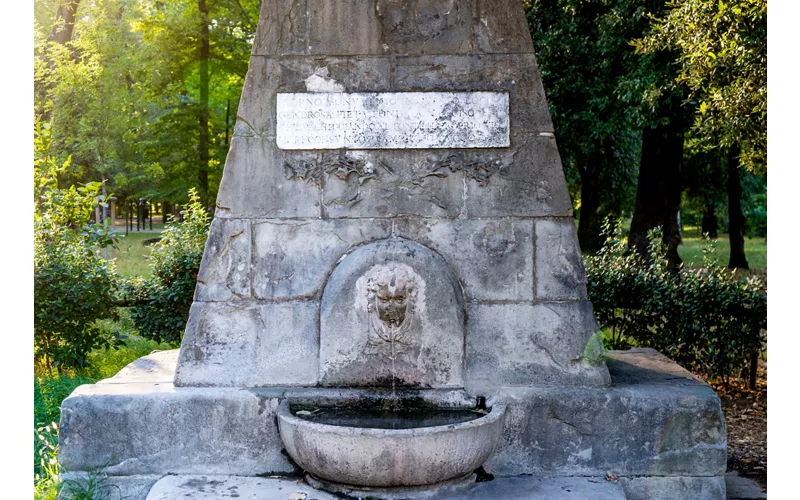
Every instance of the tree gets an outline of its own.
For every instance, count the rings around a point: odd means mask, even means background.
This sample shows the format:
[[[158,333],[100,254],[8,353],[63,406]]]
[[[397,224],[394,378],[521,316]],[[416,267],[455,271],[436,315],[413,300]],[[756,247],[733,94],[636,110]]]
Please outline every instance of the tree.
[[[767,1],[762,0],[683,0],[676,3],[666,16],[656,22],[651,34],[637,43],[639,52],[650,53],[660,50],[673,50],[677,52],[678,72],[676,81],[685,84],[689,90],[688,100],[697,104],[692,134],[705,148],[725,151],[728,172],[729,232],[731,243],[730,268],[748,268],[744,250],[744,218],[741,214],[741,187],[738,168],[742,167],[752,171],[766,170],[767,70]]]
[[[646,55],[640,54],[635,67],[628,78],[631,83],[633,94],[640,99],[638,113],[643,130],[641,156],[635,206],[628,238],[628,247],[649,262],[650,256],[649,232],[656,228],[661,228],[661,234],[667,249],[667,261],[673,270],[682,263],[677,248],[682,241],[679,217],[685,170],[683,163],[685,135],[691,121],[691,107],[683,105],[687,89],[674,83],[675,72],[672,54],[662,51]],[[651,2],[649,13],[663,11],[663,2]],[[650,26],[640,29],[640,34],[648,30]],[[649,15],[642,18],[650,19]]]
[[[37,81],[54,83],[50,88],[43,84],[44,96],[36,99],[52,108],[53,152],[62,158],[73,156],[71,167],[60,177],[64,185],[108,179],[107,186],[121,200],[141,197],[184,204],[190,187],[200,187],[206,207],[215,198],[232,129],[231,108],[236,109],[247,68],[259,5],[258,0],[220,0],[213,2],[178,0],[97,0],[81,4],[81,15],[76,18],[72,38],[64,47],[52,49],[53,65],[37,63]],[[41,7],[37,12],[37,45],[40,53],[44,50],[51,23]]]
[[[40,60],[51,69],[53,62],[48,53],[48,46],[55,44],[63,46],[72,40],[75,20],[80,0],[59,0],[58,6],[49,36],[47,37],[46,42],[41,44]],[[38,83],[37,88],[37,93],[39,97],[39,104],[36,108],[37,118],[41,121],[49,120],[49,108],[46,101],[48,92],[52,89],[55,84],[54,80],[36,81],[35,75],[35,83]],[[52,9],[52,4],[47,6]]]
[[[198,153],[199,157],[198,176],[199,195],[202,204],[208,207],[208,185],[209,151],[209,62],[210,58],[209,13],[205,0],[198,0],[198,10],[200,19],[199,40],[199,69],[200,91],[198,119],[199,117],[199,130]]]
[[[662,237],[667,249],[667,261],[672,269],[677,268],[681,262],[677,249],[682,239],[678,217],[681,201],[682,187],[685,122],[682,118],[678,103],[662,105],[660,110],[663,121],[652,127],[645,127],[643,131],[641,160],[637,188],[636,202],[628,239],[629,248],[636,251],[640,255],[649,259],[651,246],[648,237],[649,232],[658,227],[662,228]]]
[[[580,247],[585,251],[596,251],[602,243],[601,224],[606,215],[618,215],[630,208],[641,141],[640,117],[631,102],[634,98],[627,86],[635,52],[628,42],[632,37],[631,9],[636,2],[561,0],[532,0],[529,5],[527,15],[563,161],[566,167],[568,180],[580,185],[579,232]]]

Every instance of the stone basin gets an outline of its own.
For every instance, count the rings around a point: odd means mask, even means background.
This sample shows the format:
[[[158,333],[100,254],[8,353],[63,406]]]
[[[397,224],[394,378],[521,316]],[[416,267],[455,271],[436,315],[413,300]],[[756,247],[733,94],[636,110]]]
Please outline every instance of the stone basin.
[[[344,485],[385,488],[423,486],[468,477],[490,457],[502,435],[502,422],[505,411],[505,405],[496,405],[485,413],[473,412],[474,417],[465,417],[466,408],[454,413],[451,419],[447,417],[448,408],[429,408],[427,415],[420,418],[386,418],[382,423],[374,412],[367,411],[363,419],[353,418],[359,410],[347,409],[311,420],[304,416],[313,413],[301,410],[301,417],[296,414],[301,407],[284,400],[279,407],[277,414],[281,438],[288,453],[299,466],[316,478]]]

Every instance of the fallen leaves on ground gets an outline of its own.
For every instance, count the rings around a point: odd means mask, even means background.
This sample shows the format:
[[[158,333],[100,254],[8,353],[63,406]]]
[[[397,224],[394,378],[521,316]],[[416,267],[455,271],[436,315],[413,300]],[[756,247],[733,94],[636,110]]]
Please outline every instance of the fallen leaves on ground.
[[[762,487],[766,489],[767,473],[767,392],[766,363],[760,360],[758,371],[758,381],[756,390],[747,389],[747,382],[743,380],[731,380],[726,388],[719,384],[711,384],[720,398],[726,421],[728,445],[728,457],[727,466],[729,471],[737,471],[740,475],[757,481]]]

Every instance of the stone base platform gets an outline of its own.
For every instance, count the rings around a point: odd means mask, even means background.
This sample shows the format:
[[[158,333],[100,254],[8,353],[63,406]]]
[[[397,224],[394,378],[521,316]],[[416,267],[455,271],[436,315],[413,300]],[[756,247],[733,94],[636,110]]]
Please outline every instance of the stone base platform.
[[[172,500],[176,499],[199,500],[214,500],[226,498],[237,498],[253,500],[340,500],[342,496],[317,490],[295,479],[230,476],[167,476],[154,485],[146,500]],[[499,499],[542,500],[626,500],[621,484],[607,482],[603,479],[578,477],[548,478],[523,477],[519,478],[501,478],[489,482],[473,483],[469,488],[453,493],[438,492],[433,498],[458,500]],[[414,491],[410,497],[399,496],[396,498],[413,498]]]
[[[507,403],[503,440],[484,468],[499,479],[475,485],[476,496],[484,488],[518,484],[521,475],[534,482],[543,478],[568,477],[587,479],[604,477],[609,471],[618,477],[628,499],[697,499],[720,500],[725,499],[726,433],[719,400],[711,388],[654,350],[607,352],[612,386],[551,388],[497,387],[490,392],[470,394],[461,390],[420,391],[415,395],[440,404],[473,405],[477,396],[486,396],[488,405]],[[63,470],[76,477],[88,471],[101,471],[118,491],[124,490],[128,499],[143,500],[152,486],[166,476],[240,476],[249,477],[284,476],[299,473],[283,453],[275,418],[276,409],[283,398],[346,401],[370,396],[383,397],[378,391],[314,388],[185,388],[172,385],[178,351],[164,351],[137,360],[111,379],[80,387],[63,402],[59,459]],[[504,497],[494,492],[476,498]],[[324,498],[317,490],[310,498]],[[511,495],[507,498],[538,498]]]

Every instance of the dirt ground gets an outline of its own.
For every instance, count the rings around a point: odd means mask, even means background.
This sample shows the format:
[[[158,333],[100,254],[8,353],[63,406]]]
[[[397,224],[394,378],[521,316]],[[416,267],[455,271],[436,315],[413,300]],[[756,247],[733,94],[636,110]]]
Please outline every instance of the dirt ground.
[[[737,471],[740,476],[747,477],[756,481],[765,489],[767,484],[767,392],[766,363],[762,361],[759,365],[757,391],[748,390],[746,381],[733,380],[726,389],[720,385],[711,384],[720,397],[726,420],[728,447],[728,471]]]

